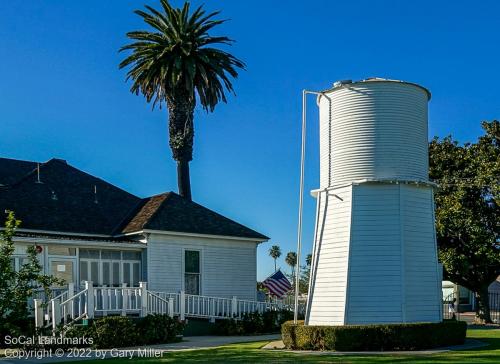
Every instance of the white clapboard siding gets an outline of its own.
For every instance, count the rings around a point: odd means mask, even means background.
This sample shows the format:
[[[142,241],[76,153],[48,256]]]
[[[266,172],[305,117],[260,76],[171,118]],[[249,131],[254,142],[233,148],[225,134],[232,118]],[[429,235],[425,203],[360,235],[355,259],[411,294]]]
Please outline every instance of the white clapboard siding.
[[[184,250],[199,250],[201,254],[201,294],[207,296],[225,297],[230,298],[235,295],[240,299],[256,300],[256,242],[219,238],[189,237],[158,234],[151,234],[148,240],[147,259],[148,283],[151,290],[169,292],[177,292],[184,289]]]
[[[401,322],[439,322],[439,279],[433,222],[432,187],[401,184],[386,184],[366,183],[353,187],[352,225],[348,283],[347,313],[346,324],[355,324]]]
[[[392,322],[402,322],[401,301],[401,256],[399,211],[400,207],[399,194],[399,185],[369,184],[353,186],[352,223],[350,261],[348,285],[347,311],[346,324],[354,324]]]
[[[401,185],[401,191],[403,215],[403,235],[405,255],[405,290],[406,322],[434,321],[438,319],[437,314],[440,310],[441,284],[437,256],[433,216],[432,217],[433,201],[433,193],[431,188],[406,185]]]
[[[326,192],[322,191],[318,197],[320,201],[314,259],[312,273],[310,298],[307,323],[311,325],[328,323],[332,325],[339,325],[344,323],[345,304],[349,246],[351,191],[351,186]],[[338,197],[333,196],[335,193]]]
[[[427,180],[428,171],[427,142],[427,105],[429,96],[427,91],[418,85],[401,82],[369,82],[361,81],[328,90],[325,96],[319,96],[320,114],[320,187],[335,186],[363,179],[390,179]]]

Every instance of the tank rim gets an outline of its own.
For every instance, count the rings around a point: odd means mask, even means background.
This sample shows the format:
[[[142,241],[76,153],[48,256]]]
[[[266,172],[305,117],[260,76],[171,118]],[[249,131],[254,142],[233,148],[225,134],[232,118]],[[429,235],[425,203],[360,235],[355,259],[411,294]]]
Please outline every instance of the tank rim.
[[[414,86],[423,90],[427,95],[429,101],[431,98],[431,92],[426,88],[416,83],[400,80],[381,78],[376,77],[373,77],[347,83],[339,83],[341,85],[333,86],[320,92],[318,96],[318,102],[321,96],[321,94],[325,94],[331,92],[354,85],[372,82],[389,83],[399,83]]]

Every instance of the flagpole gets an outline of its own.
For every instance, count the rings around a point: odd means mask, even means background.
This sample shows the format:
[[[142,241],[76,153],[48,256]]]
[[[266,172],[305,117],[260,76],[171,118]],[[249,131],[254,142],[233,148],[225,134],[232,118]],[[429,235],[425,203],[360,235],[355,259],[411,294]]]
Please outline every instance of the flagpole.
[[[295,286],[294,309],[294,324],[297,324],[298,312],[298,306],[300,266],[300,260],[302,240],[302,230],[303,208],[304,177],[305,171],[305,163],[306,141],[306,97],[307,91],[303,89],[302,96],[302,129],[301,152],[300,178],[299,199],[298,227],[297,238],[297,257],[295,273]]]

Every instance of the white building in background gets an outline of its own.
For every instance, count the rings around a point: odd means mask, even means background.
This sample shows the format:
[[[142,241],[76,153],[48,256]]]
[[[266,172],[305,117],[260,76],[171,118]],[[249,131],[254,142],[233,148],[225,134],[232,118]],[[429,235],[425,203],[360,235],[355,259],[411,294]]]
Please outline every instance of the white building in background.
[[[317,214],[306,324],[327,325],[420,322],[436,322],[441,320],[441,273],[438,267],[434,220],[433,184],[428,180],[428,131],[427,127],[429,91],[416,84],[399,81],[374,78],[355,82],[339,82],[318,97],[320,112],[320,188],[312,192],[317,200]]]
[[[269,239],[265,236],[192,201],[187,200],[172,192],[144,198],[133,195],[101,179],[88,174],[59,159],[52,159],[44,163],[0,158],[0,211],[12,210],[22,222],[14,238],[15,252],[12,264],[17,269],[26,261],[26,247],[36,245],[44,272],[65,280],[65,287],[72,282],[76,288],[82,286],[84,281],[92,281],[95,287],[138,287],[140,282],[147,282],[150,290],[174,293],[184,290],[185,294],[256,300],[257,261],[256,251],[259,244]]]

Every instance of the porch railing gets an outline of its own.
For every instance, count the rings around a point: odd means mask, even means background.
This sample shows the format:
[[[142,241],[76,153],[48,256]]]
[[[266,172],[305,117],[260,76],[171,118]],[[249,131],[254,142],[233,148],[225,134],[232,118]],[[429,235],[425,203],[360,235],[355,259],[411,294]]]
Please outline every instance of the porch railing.
[[[117,315],[130,315],[145,316],[149,314],[166,314],[172,317],[177,316],[181,321],[188,317],[207,318],[211,320],[232,318],[241,319],[246,313],[271,311],[291,308],[281,301],[269,302],[262,302],[237,299],[237,297],[227,298],[186,294],[182,291],[178,293],[157,292],[148,290],[146,282],[141,282],[139,287],[94,287],[92,282],[85,282],[84,288],[77,293],[71,284],[66,291],[44,303],[41,299],[35,299],[35,322],[37,327],[51,327],[55,330],[60,324],[66,325],[84,318],[91,319],[96,316]]]

